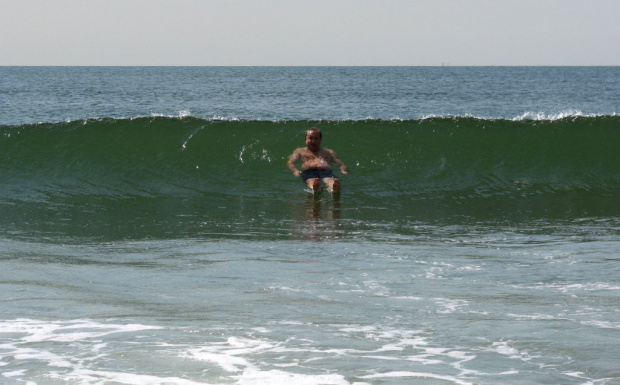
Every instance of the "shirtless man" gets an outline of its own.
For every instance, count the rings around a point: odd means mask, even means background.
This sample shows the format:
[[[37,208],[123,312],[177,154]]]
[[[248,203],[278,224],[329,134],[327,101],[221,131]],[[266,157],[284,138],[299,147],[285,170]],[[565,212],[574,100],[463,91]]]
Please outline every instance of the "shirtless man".
[[[306,147],[296,149],[289,158],[287,165],[296,177],[301,176],[309,188],[316,192],[320,191],[321,186],[320,181],[322,180],[327,187],[327,191],[336,192],[340,192],[340,182],[334,175],[330,165],[333,163],[339,166],[341,174],[347,175],[348,171],[347,166],[339,159],[334,151],[320,148],[322,137],[322,132],[317,128],[313,127],[306,131],[305,139]],[[294,164],[301,160],[302,171],[298,170]]]

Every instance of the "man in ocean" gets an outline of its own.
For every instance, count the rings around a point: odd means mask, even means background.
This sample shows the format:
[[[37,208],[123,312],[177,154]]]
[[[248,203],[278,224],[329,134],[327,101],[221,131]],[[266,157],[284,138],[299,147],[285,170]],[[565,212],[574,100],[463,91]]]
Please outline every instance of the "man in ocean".
[[[315,192],[321,191],[321,180],[327,186],[327,190],[333,192],[339,192],[341,187],[339,179],[333,175],[331,163],[338,165],[342,174],[346,175],[348,172],[347,166],[341,161],[333,150],[321,148],[322,133],[318,128],[313,127],[306,131],[305,138],[306,148],[297,148],[291,155],[287,163],[288,167],[293,173],[297,177],[301,176],[307,186]],[[298,170],[294,164],[301,160],[301,165],[302,171]]]

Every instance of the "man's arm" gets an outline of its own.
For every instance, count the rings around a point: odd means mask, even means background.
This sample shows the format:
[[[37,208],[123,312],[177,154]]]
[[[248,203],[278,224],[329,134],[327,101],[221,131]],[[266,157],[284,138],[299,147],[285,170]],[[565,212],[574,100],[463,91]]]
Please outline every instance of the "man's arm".
[[[295,163],[299,161],[301,158],[301,152],[297,148],[291,155],[288,160],[287,164],[288,168],[292,171],[295,176],[297,177],[301,175],[301,171],[296,168]]]
[[[332,161],[339,166],[340,170],[341,173],[345,175],[348,174],[348,167],[339,159],[337,155],[333,150],[329,150],[329,151],[331,154]]]

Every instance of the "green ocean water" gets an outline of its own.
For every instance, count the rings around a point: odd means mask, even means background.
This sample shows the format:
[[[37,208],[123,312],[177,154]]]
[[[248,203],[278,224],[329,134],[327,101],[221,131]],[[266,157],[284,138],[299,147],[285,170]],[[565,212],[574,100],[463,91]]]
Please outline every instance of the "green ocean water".
[[[310,206],[338,206],[337,212],[347,211],[348,224],[353,228],[379,224],[398,227],[409,222],[457,223],[483,221],[573,220],[615,217],[619,215],[620,159],[615,145],[620,142],[617,117],[579,117],[548,121],[517,121],[468,118],[435,118],[406,121],[342,121],[336,122],[288,121],[284,122],[206,121],[199,118],[104,119],[47,124],[2,127],[1,143],[3,184],[1,198],[5,211],[3,228],[28,234],[64,231],[69,238],[77,233],[97,237],[111,220],[119,232],[111,237],[141,238],[147,234],[190,235],[220,233],[220,226],[234,226],[241,230],[235,234],[251,236],[258,225],[267,237],[278,238],[286,234],[280,223],[298,217],[299,204],[311,198],[285,167],[288,155],[303,142],[303,131],[310,126],[319,126],[325,133],[325,145],[336,150],[351,169],[350,175],[342,176],[343,193],[335,199],[326,192],[312,199]],[[32,218],[25,224],[19,219],[26,215]],[[127,226],[137,227],[135,234]]]

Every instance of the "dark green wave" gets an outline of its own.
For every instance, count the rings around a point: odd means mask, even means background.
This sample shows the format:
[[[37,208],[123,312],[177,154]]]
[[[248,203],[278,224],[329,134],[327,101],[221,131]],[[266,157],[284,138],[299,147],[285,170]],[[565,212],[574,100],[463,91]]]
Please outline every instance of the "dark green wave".
[[[39,215],[40,207],[84,213],[101,209],[136,216],[131,207],[149,207],[139,212],[155,212],[165,216],[185,212],[189,204],[218,215],[238,217],[241,210],[250,218],[265,214],[280,219],[279,211],[305,196],[301,182],[295,179],[285,165],[288,156],[295,147],[303,146],[303,133],[309,126],[319,126],[324,132],[323,145],[336,151],[350,169],[350,174],[342,178],[342,199],[348,202],[351,214],[360,213],[365,206],[366,220],[404,220],[408,218],[445,217],[456,215],[491,217],[517,215],[577,218],[581,216],[618,216],[620,192],[620,116],[574,117],[556,120],[489,120],[474,118],[434,118],[405,121],[212,121],[195,118],[170,118],[104,119],[31,125],[0,127],[0,204],[15,225],[17,216]],[[216,207],[236,207],[232,214],[217,213]]]
[[[12,127],[3,127],[0,142],[4,188],[3,198],[18,198],[31,189],[50,195],[157,196],[171,194],[191,194],[225,190],[235,194],[289,190],[283,183],[291,179],[284,165],[288,155],[295,147],[303,145],[303,131],[310,126],[320,126],[325,132],[324,146],[334,148],[353,171],[346,181],[357,189],[368,183],[375,185],[362,191],[382,195],[410,195],[430,199],[440,194],[485,196],[499,194],[547,192],[573,189],[604,193],[618,190],[620,117],[610,117],[572,118],[553,121],[516,121],[467,118],[437,118],[409,121],[279,122],[209,121],[193,118],[142,118],[130,120],[106,119]]]

